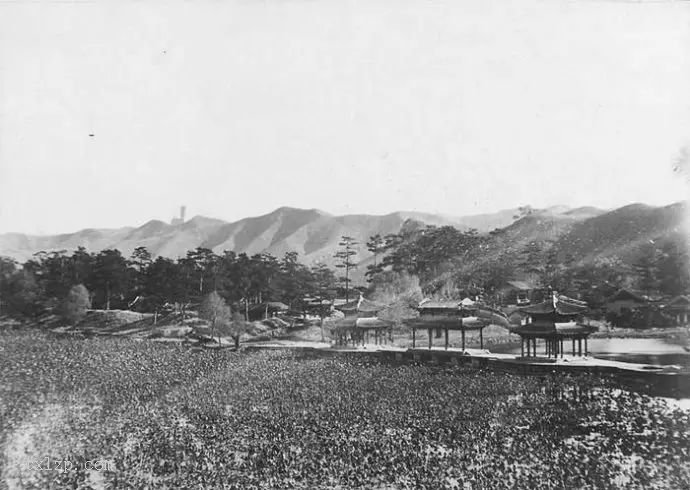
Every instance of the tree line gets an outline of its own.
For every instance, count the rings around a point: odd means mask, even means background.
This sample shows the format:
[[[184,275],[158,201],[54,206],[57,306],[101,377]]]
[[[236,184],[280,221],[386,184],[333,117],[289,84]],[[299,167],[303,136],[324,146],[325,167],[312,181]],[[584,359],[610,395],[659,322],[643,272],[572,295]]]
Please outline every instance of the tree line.
[[[360,265],[356,259],[359,243],[352,237],[342,236],[334,256],[336,268],[342,271],[340,278],[324,264],[309,267],[301,263],[297,252],[288,252],[281,259],[268,254],[247,255],[228,251],[218,254],[200,246],[180,258],[153,257],[145,247],[137,247],[128,258],[115,249],[90,254],[82,246],[73,252],[40,252],[22,266],[10,259],[0,257],[0,313],[33,316],[56,307],[74,285],[83,284],[88,291],[90,304],[96,309],[126,308],[147,312],[157,311],[166,304],[199,305],[208,294],[215,292],[236,311],[243,307],[245,315],[250,305],[270,301],[281,301],[294,310],[303,309],[305,298],[331,300],[336,297],[352,300],[360,291],[373,296],[389,295],[386,283],[414,284],[414,296],[441,297],[482,296],[489,302],[502,303],[501,289],[508,280],[529,275],[539,285],[579,297],[595,308],[603,305],[607,297],[620,287],[635,289],[647,295],[675,296],[690,291],[690,263],[687,247],[678,239],[642,246],[631,264],[615,256],[582,262],[552,241],[532,242],[517,248],[493,239],[502,231],[479,235],[474,229],[462,231],[450,226],[432,226],[408,219],[397,234],[370,236],[365,246],[371,254],[366,267],[367,288],[352,284],[352,270]]]
[[[671,297],[690,292],[690,259],[687,246],[683,238],[674,236],[658,243],[650,242],[637,248],[627,261],[616,255],[586,260],[569,253],[567,247],[552,240],[535,241],[516,247],[500,238],[502,229],[488,234],[480,234],[475,230],[462,231],[450,226],[439,227],[408,220],[397,234],[371,236],[366,245],[373,257],[365,272],[371,285],[383,271],[392,271],[418,278],[424,295],[441,297],[482,296],[489,302],[502,303],[501,292],[507,281],[520,278],[529,278],[531,282],[545,290],[552,289],[584,299],[594,308],[601,307],[609,296],[621,288],[628,288],[650,296]]]
[[[154,259],[146,247],[139,247],[127,258],[119,250],[108,249],[92,254],[82,247],[69,254],[64,251],[38,253],[22,265],[11,259],[0,257],[0,314],[13,314],[34,317],[58,307],[75,285],[83,285],[88,292],[90,304],[97,309],[131,309],[144,312],[155,312],[167,304],[198,305],[213,291],[236,309],[247,310],[251,305],[269,301],[281,301],[294,310],[302,308],[306,297],[330,299],[339,294],[339,285],[334,272],[323,264],[309,267],[301,263],[296,252],[288,252],[281,259],[268,254],[249,255],[230,251],[218,254],[206,248],[198,247],[177,260],[159,256]]]

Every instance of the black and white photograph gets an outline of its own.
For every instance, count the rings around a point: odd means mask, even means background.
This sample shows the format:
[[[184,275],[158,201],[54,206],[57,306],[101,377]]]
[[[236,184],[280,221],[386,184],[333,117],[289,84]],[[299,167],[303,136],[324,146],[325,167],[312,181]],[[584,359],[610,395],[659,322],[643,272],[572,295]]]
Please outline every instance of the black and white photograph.
[[[690,489],[690,0],[0,0],[0,489],[305,489],[309,490]]]

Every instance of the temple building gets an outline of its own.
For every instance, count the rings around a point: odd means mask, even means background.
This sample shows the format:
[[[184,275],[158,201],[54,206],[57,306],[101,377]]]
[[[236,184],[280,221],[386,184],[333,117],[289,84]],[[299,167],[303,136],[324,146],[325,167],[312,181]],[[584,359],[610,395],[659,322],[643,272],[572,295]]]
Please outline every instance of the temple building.
[[[412,330],[413,349],[416,347],[416,333],[418,329],[427,330],[428,338],[428,346],[430,350],[433,344],[432,335],[434,330],[444,331],[445,336],[445,350],[449,345],[449,330],[461,331],[462,349],[465,349],[467,331],[479,331],[480,337],[480,348],[483,348],[483,329],[490,324],[502,325],[507,328],[509,324],[507,319],[503,313],[488,307],[482,306],[477,303],[471,303],[454,300],[435,301],[425,300],[416,307],[419,313],[418,317],[408,319],[404,321]]]
[[[686,326],[689,324],[690,312],[690,297],[683,295],[679,295],[672,299],[664,308],[668,315],[672,318],[675,325],[678,326]]]
[[[589,309],[586,303],[553,292],[552,297],[545,302],[521,308],[522,313],[529,317],[529,322],[514,327],[510,330],[521,337],[521,347],[522,357],[537,357],[537,340],[544,339],[545,356],[557,358],[560,353],[562,359],[565,352],[564,341],[570,340],[572,344],[572,356],[583,356],[583,339],[584,341],[584,356],[588,354],[587,338],[598,328],[578,321],[584,312]]]
[[[363,345],[369,342],[371,336],[376,345],[392,342],[392,333],[393,323],[378,317],[379,313],[388,306],[366,299],[361,295],[357,300],[333,307],[344,314],[344,318],[337,320],[334,334],[337,345],[347,345],[351,342],[355,345]]]
[[[626,289],[620,289],[606,300],[606,312],[618,315],[623,315],[626,311],[630,312],[638,308],[648,305],[649,303],[648,299],[641,295]]]

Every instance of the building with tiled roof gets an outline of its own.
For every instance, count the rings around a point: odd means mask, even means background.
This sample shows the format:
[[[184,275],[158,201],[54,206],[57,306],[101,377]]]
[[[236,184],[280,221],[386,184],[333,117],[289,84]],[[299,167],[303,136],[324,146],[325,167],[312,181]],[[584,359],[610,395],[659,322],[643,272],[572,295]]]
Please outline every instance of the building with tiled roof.
[[[528,323],[513,327],[511,331],[521,337],[522,349],[523,356],[536,356],[537,340],[544,340],[545,356],[563,357],[565,340],[572,340],[572,355],[583,355],[582,343],[584,339],[584,356],[588,353],[587,342],[588,336],[598,328],[581,322],[580,318],[588,309],[587,303],[553,292],[552,297],[548,300],[541,303],[520,308],[521,312],[529,317]]]

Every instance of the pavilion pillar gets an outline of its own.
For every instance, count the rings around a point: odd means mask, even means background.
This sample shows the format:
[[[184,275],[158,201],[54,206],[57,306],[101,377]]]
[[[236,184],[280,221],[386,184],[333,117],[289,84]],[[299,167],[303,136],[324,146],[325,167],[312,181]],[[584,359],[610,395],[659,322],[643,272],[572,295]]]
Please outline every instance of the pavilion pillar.
[[[521,357],[525,357],[525,351],[524,349],[525,341],[523,337],[521,337]]]
[[[432,330],[430,327],[428,330],[428,347],[430,351],[432,347]]]
[[[416,342],[416,328],[413,327],[412,330],[413,350],[415,348]]]
[[[589,338],[585,337],[585,356],[588,356],[588,339]]]
[[[533,351],[534,357],[537,357],[537,340],[536,336],[533,340]]]
[[[483,349],[483,328],[484,327],[480,328],[480,348]]]
[[[464,327],[461,328],[462,345],[462,349],[464,352],[465,348],[465,332]]]
[[[449,332],[448,328],[445,328],[445,350],[448,350],[449,344]]]
[[[582,357],[582,338],[578,338],[578,356]]]
[[[575,338],[573,338],[572,341],[572,353],[573,357],[574,357],[576,353],[575,348]]]
[[[561,339],[560,342],[560,351],[561,359],[563,359],[563,350],[564,348],[563,343],[563,339]]]

